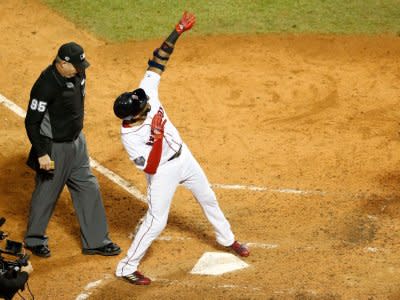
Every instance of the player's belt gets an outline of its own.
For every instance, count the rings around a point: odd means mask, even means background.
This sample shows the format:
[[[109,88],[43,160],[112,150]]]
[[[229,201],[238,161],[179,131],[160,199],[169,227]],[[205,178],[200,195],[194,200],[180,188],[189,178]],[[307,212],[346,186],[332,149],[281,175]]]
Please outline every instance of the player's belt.
[[[173,156],[168,159],[168,161],[170,161],[180,156],[182,151],[182,144],[179,149]]]

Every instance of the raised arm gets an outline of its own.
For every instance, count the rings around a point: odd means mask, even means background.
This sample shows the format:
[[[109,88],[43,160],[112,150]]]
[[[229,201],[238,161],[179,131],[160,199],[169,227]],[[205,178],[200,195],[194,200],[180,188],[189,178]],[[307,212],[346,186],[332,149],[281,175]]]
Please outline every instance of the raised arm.
[[[148,70],[152,71],[160,75],[162,74],[169,59],[169,58],[173,51],[176,42],[182,33],[192,28],[196,21],[195,15],[191,13],[185,11],[179,22],[175,28],[172,32],[159,48],[155,49],[153,53],[153,58],[148,61]]]

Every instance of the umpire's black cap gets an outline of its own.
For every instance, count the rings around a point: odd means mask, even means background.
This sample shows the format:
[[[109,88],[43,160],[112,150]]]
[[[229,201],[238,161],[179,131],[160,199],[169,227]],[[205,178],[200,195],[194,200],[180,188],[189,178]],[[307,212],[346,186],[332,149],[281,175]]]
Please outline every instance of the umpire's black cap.
[[[90,66],[89,62],[86,60],[85,53],[82,47],[78,44],[74,42],[70,42],[65,44],[64,44],[59,48],[57,56],[62,60],[66,61],[81,69],[85,69]]]

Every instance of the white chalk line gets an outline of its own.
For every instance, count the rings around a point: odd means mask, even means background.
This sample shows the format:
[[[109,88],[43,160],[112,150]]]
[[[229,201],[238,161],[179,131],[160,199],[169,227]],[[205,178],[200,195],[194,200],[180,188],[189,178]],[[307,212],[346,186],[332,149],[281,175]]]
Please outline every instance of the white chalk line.
[[[110,274],[105,274],[103,279],[97,280],[89,283],[85,286],[84,291],[77,296],[75,300],[84,300],[89,298],[90,296],[94,291],[96,289],[102,285],[103,285],[108,281],[114,277]]]
[[[156,240],[163,241],[183,241],[192,240],[192,238],[188,237],[179,237],[165,236],[161,236],[156,239]]]
[[[274,249],[279,247],[279,245],[278,244],[262,243],[248,242],[250,243],[246,243],[247,246],[251,248],[255,248],[270,249]]]
[[[4,96],[0,94],[0,103],[2,104],[9,109],[15,113],[19,116],[23,118],[25,118],[26,114],[26,112],[20,107],[13,102],[8,99]]]
[[[118,185],[139,200],[145,203],[147,203],[146,198],[141,192],[130,183],[124,179],[122,178],[117,174],[107,168],[103,166],[95,160],[91,158],[90,159],[90,164],[92,168],[96,170],[100,173],[102,174],[110,180]]]
[[[250,242],[248,243],[243,243],[246,245],[251,248],[274,249],[279,247],[279,245],[278,244],[272,243],[262,243],[254,242]],[[174,241],[172,242],[179,241],[189,241],[193,239],[189,237],[181,237],[165,236],[161,236],[156,239],[156,240],[163,241]],[[132,233],[128,236],[132,239],[134,236],[134,234]]]
[[[266,187],[250,185],[244,185],[234,184],[236,185],[228,184],[211,184],[212,187],[221,189],[238,190],[246,190],[258,192],[264,192],[285,193],[291,194],[306,195],[324,195],[327,193],[326,192],[315,190],[303,190],[287,188],[279,189],[275,189]]]

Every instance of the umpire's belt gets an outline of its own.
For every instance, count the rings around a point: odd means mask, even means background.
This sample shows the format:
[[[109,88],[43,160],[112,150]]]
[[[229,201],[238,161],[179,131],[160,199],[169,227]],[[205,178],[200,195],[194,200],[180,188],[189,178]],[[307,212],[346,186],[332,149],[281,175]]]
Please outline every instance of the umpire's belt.
[[[54,137],[52,141],[55,143],[69,143],[73,142],[79,137],[80,133],[81,132],[77,132],[79,133],[69,138],[59,139],[54,139]]]
[[[182,145],[181,145],[178,151],[172,156],[167,160],[170,161],[180,156],[182,151]]]

